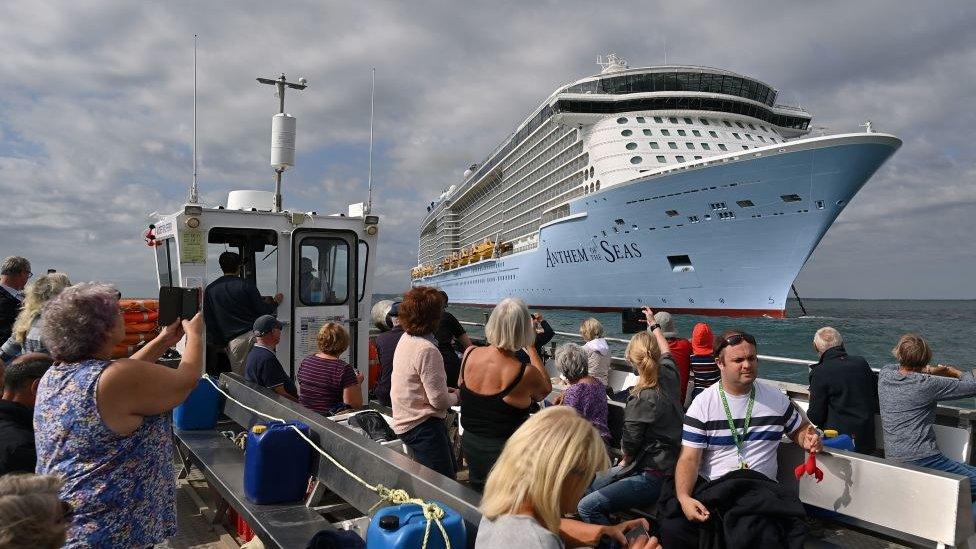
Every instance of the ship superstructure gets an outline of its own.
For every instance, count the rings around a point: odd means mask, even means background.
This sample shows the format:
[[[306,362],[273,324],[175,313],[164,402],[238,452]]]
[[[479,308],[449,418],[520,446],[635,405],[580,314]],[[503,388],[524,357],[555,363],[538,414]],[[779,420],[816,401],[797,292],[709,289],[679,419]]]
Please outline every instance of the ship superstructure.
[[[412,273],[414,283],[440,286],[450,293],[452,302],[490,305],[509,295],[521,296],[534,306],[614,310],[649,304],[658,308],[708,313],[782,316],[789,287],[824,233],[849,200],[902,142],[893,136],[869,132],[804,138],[810,130],[811,114],[800,108],[777,104],[777,91],[763,82],[728,71],[704,67],[672,66],[631,69],[616,56],[610,56],[602,73],[558,88],[481,164],[470,167],[461,184],[450,188],[431,204],[421,224],[417,266]],[[719,264],[723,257],[747,251],[741,266]]]

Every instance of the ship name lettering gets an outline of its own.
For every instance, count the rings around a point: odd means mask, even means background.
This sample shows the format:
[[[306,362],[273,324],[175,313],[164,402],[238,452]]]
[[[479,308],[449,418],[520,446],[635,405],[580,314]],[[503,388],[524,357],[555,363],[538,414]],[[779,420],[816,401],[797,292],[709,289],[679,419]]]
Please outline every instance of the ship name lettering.
[[[632,242],[628,244],[612,244],[604,239],[600,244],[604,252],[606,259],[610,264],[618,260],[640,258],[642,254],[636,243]]]
[[[555,267],[557,264],[589,262],[590,258],[585,249],[575,249],[551,251],[547,248],[546,251],[547,257],[546,264],[547,268]]]

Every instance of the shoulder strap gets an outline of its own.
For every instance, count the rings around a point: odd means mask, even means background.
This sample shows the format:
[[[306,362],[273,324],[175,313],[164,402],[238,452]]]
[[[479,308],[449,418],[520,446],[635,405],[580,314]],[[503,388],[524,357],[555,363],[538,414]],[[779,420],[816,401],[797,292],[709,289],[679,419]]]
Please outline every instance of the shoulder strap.
[[[461,362],[460,369],[460,373],[463,380],[465,365],[467,360],[470,355],[476,347],[475,345],[470,345],[465,351]]]
[[[518,384],[524,376],[528,363],[522,361],[519,373],[507,387],[497,395],[500,398],[502,398],[511,392]]]

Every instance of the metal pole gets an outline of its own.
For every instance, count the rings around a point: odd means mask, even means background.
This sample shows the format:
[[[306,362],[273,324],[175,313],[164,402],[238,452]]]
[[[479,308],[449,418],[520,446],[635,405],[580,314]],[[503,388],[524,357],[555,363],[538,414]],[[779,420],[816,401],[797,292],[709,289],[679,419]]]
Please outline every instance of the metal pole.
[[[282,197],[281,192],[282,170],[276,168],[275,173],[275,182],[274,205],[274,212],[282,212]]]
[[[370,119],[369,148],[368,175],[368,196],[365,213],[370,213],[372,200],[372,162],[373,140],[374,101],[375,83],[375,68],[371,68],[371,86]]]
[[[193,149],[192,153],[193,159],[193,168],[191,188],[188,202],[195,205],[198,201],[197,168],[197,36],[195,33],[194,38],[194,69],[193,92]]]
[[[277,82],[276,81],[276,86],[279,97],[279,113],[284,113],[285,82],[285,78],[283,73]]]

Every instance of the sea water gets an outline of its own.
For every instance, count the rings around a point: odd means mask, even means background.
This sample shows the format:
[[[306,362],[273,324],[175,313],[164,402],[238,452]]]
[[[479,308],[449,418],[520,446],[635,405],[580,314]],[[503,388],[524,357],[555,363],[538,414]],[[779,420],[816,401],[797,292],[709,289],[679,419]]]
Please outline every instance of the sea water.
[[[848,353],[865,357],[873,368],[894,362],[891,351],[902,334],[913,332],[922,335],[933,349],[933,363],[952,365],[965,371],[976,368],[976,362],[968,348],[976,331],[976,300],[869,300],[803,299],[806,315],[802,313],[797,301],[791,299],[787,305],[787,319],[761,318],[704,317],[693,315],[674,315],[676,329],[681,337],[689,338],[696,322],[707,322],[716,336],[728,328],[743,329],[756,337],[759,354],[815,361],[819,358],[812,345],[813,336],[818,327],[831,326],[841,331]],[[593,316],[603,324],[607,337],[629,339],[630,335],[621,333],[620,313],[595,313],[573,310],[539,310],[555,331],[577,333],[581,320]],[[785,364],[766,361],[760,363],[760,377],[806,384],[809,372],[806,366]],[[448,309],[460,320],[483,323],[488,309],[451,304]],[[622,356],[626,344],[610,342],[614,356]],[[577,338],[557,336],[553,342],[581,341]],[[471,333],[480,337],[482,333],[478,328],[468,327]],[[378,296],[374,299],[393,299],[397,296]]]

